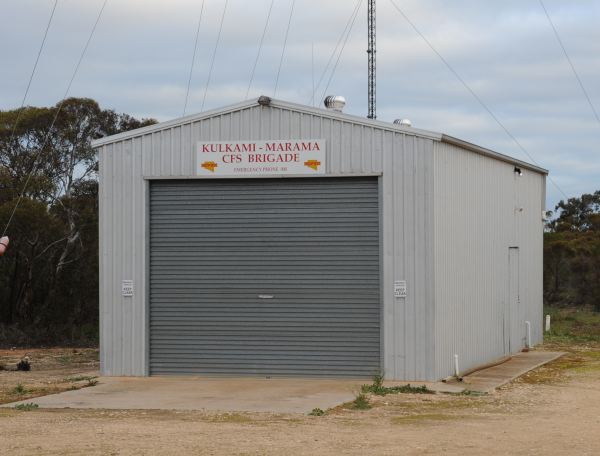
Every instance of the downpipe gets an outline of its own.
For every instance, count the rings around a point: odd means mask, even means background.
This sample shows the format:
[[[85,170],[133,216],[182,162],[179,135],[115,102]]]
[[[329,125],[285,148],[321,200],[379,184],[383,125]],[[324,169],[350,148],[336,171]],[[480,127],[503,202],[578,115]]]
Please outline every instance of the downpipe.
[[[522,351],[528,351],[532,348],[531,339],[531,325],[530,321],[525,321],[526,329],[526,346],[524,350]]]

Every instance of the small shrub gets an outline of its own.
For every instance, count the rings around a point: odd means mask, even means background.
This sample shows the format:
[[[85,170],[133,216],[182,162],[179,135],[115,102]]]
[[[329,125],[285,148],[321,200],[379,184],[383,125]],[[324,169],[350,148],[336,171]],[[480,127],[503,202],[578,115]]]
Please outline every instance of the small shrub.
[[[371,405],[367,396],[363,393],[359,393],[356,397],[354,401],[352,403],[352,408],[354,409],[363,410],[370,409]]]
[[[314,416],[321,416],[325,415],[326,412],[319,408],[314,408],[309,414],[309,415]]]
[[[13,388],[12,393],[15,394],[22,395],[27,393],[28,391],[24,386],[23,384],[19,383],[18,385]]]
[[[435,394],[435,391],[431,390],[424,385],[416,387],[409,384],[400,386],[387,387],[383,385],[383,375],[378,374],[373,377],[373,383],[370,385],[362,385],[361,389],[362,393],[370,393],[381,396],[384,396],[388,394],[406,393],[419,394]]]
[[[97,385],[98,384],[98,380],[93,379],[89,379],[86,385],[84,386],[88,387],[92,387]]]
[[[22,404],[19,404],[14,407],[17,410],[26,411],[30,411],[38,408],[39,407],[38,404],[32,403],[26,403]]]

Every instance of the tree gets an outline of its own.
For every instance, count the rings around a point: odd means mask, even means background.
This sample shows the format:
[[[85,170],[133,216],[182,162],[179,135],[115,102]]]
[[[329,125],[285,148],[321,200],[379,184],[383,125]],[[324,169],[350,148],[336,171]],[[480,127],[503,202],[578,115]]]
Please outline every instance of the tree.
[[[544,297],[546,305],[557,306],[593,307],[596,311],[600,311],[600,190],[592,194],[585,194],[578,198],[571,198],[566,201],[560,201],[555,208],[556,218],[547,224],[548,231],[544,236]]]
[[[69,98],[51,108],[26,107],[19,110],[0,111],[0,229],[4,227],[22,191],[23,195],[10,226],[11,246],[7,253],[0,261],[0,324],[23,329],[20,334],[30,341],[75,336],[74,328],[97,325],[98,301],[98,277],[97,157],[90,144],[93,139],[156,123],[153,119],[138,120],[128,115],[101,109],[95,100],[84,98]]]
[[[555,206],[555,212],[559,215],[555,219],[550,221],[549,226],[552,231],[572,231],[576,232],[589,231],[600,231],[600,189],[592,194],[584,194],[579,198],[569,198],[566,202],[562,200]]]

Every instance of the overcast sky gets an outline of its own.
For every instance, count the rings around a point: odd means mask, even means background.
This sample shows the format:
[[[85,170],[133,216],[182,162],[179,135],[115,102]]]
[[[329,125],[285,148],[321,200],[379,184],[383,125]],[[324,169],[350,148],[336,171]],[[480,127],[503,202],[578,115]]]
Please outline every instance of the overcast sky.
[[[538,0],[477,1],[473,0],[394,0],[405,13],[521,143],[539,165],[549,169],[553,179],[569,197],[600,189],[600,128],[558,44]],[[182,115],[201,0],[109,0],[96,32],[69,95],[95,98],[102,106],[137,116],[168,120]],[[382,121],[408,117],[416,127],[443,132],[527,161],[532,162],[468,92],[387,0],[377,1],[377,117]],[[310,105],[314,78],[317,84],[358,0],[296,0],[276,98]],[[271,0],[229,0],[204,110],[244,100]],[[25,104],[39,106],[55,104],[62,96],[103,0],[59,0],[43,53]],[[19,107],[54,0],[0,0],[0,110]],[[561,1],[545,0],[546,6],[596,109],[600,113],[600,0]],[[346,96],[348,113],[365,116],[367,111],[366,0],[363,0],[353,28],[326,93]],[[275,0],[250,96],[273,95],[292,0]],[[206,0],[187,111],[199,113],[225,0]],[[552,208],[563,195],[548,181],[548,208]],[[331,70],[316,91],[316,102],[321,101]]]

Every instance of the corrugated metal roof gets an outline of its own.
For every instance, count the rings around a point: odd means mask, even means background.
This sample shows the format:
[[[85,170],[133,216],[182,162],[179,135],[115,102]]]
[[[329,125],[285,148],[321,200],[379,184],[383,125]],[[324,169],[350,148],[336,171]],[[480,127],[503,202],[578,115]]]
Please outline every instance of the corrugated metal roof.
[[[548,175],[548,170],[540,167],[491,150],[441,133],[365,118],[341,112],[333,111],[269,98],[269,107],[282,108],[304,113],[323,116],[349,123],[377,128],[381,130],[399,132],[455,145],[467,150],[518,166],[526,169]],[[91,142],[93,148],[132,138],[184,124],[192,123],[201,120],[249,108],[260,104],[259,99],[267,97],[260,97],[227,106],[183,117],[99,139]]]

